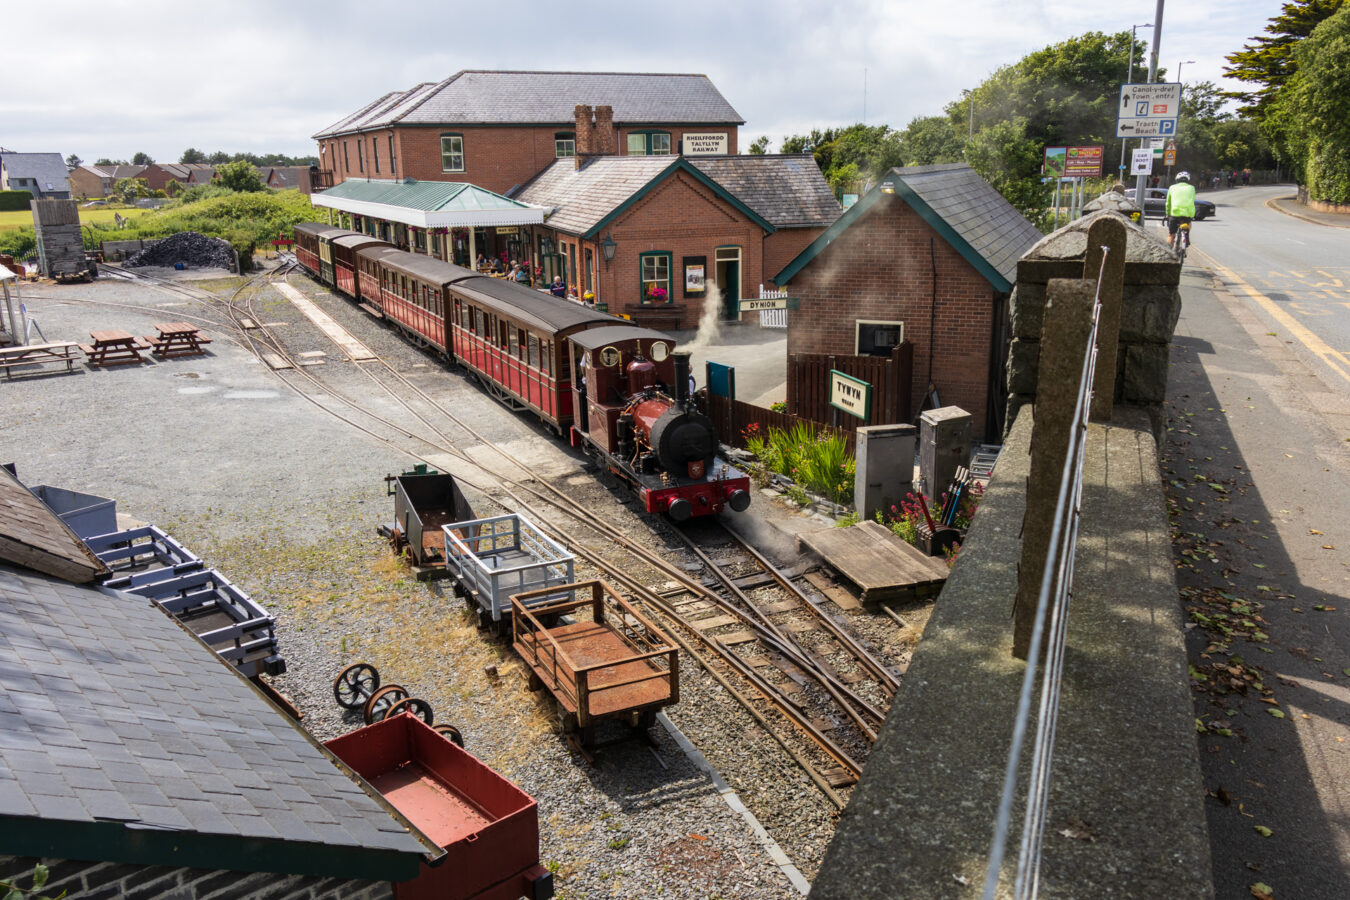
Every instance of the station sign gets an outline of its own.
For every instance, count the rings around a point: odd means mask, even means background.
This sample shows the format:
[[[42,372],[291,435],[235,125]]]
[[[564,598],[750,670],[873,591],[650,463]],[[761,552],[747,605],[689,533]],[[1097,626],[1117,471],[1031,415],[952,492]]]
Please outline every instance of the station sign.
[[[1117,109],[1117,138],[1137,138],[1175,135],[1180,111],[1181,93],[1181,83],[1157,83],[1153,84],[1125,84],[1121,86],[1119,103]]]
[[[837,409],[866,420],[870,415],[872,387],[869,383],[832,369],[829,374],[829,404]]]
[[[685,132],[682,137],[682,143],[681,154],[686,156],[726,155],[729,151],[729,136],[727,132]]]
[[[780,297],[782,298],[749,298],[738,301],[739,309],[743,312],[765,311],[772,310],[799,309],[799,298]]]

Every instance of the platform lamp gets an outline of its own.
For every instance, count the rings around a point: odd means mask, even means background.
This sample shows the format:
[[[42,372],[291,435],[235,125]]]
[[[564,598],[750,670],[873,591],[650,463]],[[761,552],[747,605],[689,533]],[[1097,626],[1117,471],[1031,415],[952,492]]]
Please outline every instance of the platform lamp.
[[[609,271],[609,266],[615,255],[617,245],[612,236],[612,232],[606,234],[605,240],[601,243],[601,249],[606,265],[606,271]]]

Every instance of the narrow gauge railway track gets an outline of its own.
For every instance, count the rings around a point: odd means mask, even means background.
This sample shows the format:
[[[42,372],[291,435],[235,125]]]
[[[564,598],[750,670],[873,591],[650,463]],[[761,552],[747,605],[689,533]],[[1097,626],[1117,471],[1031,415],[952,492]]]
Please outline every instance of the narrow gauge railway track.
[[[737,609],[702,583],[612,525],[597,520],[593,510],[565,493],[454,414],[401,373],[380,359],[353,363],[418,423],[410,426],[397,423],[299,365],[280,340],[254,315],[252,294],[240,302],[246,284],[225,300],[224,311],[247,347],[256,354],[272,353],[291,364],[283,379],[299,396],[390,448],[433,465],[429,452],[449,454],[490,477],[493,485],[459,479],[507,508],[512,504],[555,533],[577,554],[626,588],[672,629],[674,638],[692,659],[718,681],[798,764],[835,807],[846,805],[838,790],[855,783],[884,712],[854,691],[850,677],[821,662],[819,652],[801,647],[767,617],[784,609],[750,612]],[[503,478],[461,450],[451,430],[432,421],[439,416],[527,475],[522,481]],[[895,687],[894,675],[847,636],[839,644],[860,649],[859,668],[876,672],[870,692],[888,700]],[[724,628],[709,629],[705,611],[715,605],[742,622],[732,642]],[[578,532],[589,532],[632,557],[628,560],[609,559],[589,547],[596,542]],[[673,602],[650,585],[662,576],[690,599]],[[270,273],[267,277],[284,277],[289,268]],[[572,525],[560,524],[558,514],[568,517]],[[245,328],[243,319],[252,319],[253,328]]]

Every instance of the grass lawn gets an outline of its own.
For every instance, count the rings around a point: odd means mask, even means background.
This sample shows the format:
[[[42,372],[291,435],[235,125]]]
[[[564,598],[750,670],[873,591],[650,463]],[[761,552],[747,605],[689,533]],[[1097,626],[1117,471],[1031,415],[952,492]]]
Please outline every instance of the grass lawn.
[[[125,218],[134,218],[142,215],[151,210],[135,208],[118,208],[97,207],[88,209],[79,208],[81,224],[110,223],[114,222],[114,214],[120,214]],[[33,225],[32,211],[27,210],[0,211],[0,231]]]

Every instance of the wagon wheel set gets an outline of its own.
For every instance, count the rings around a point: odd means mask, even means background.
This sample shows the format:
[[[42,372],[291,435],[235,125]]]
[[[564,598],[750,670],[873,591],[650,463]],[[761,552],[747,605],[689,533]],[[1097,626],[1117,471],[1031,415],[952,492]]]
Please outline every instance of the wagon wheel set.
[[[432,706],[425,700],[411,696],[407,689],[397,684],[382,685],[378,670],[371,664],[357,663],[344,668],[333,681],[333,694],[338,705],[349,710],[360,710],[364,721],[368,725],[405,712],[409,713],[460,746],[464,746],[462,735],[455,727],[445,724],[433,725],[434,713]]]

